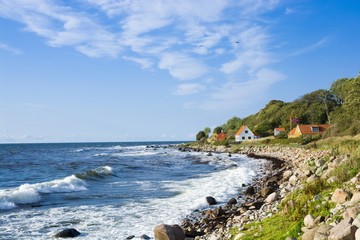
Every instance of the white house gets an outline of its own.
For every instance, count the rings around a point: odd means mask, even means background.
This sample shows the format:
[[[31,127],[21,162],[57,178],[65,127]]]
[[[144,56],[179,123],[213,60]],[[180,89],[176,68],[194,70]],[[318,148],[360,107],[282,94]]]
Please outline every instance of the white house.
[[[285,132],[285,128],[280,127],[278,128],[274,128],[274,136],[278,136],[279,135],[283,132]]]
[[[235,140],[236,142],[240,142],[248,140],[251,140],[257,138],[253,133],[247,126],[244,125],[236,132],[235,136]]]

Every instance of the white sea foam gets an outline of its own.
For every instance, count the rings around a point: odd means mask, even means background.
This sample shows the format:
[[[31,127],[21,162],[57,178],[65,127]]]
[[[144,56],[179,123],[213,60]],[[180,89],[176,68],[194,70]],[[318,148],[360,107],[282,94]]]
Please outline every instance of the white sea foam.
[[[34,184],[24,184],[15,189],[1,190],[0,193],[0,209],[4,210],[14,208],[18,204],[29,204],[39,202],[41,199],[41,193],[48,193],[71,192],[87,190],[86,183],[82,180],[73,175],[63,178],[52,181]],[[111,171],[111,169],[106,169],[106,171]]]
[[[135,235],[138,240],[143,233],[152,237],[153,227],[161,223],[177,224],[195,209],[203,208],[207,208],[206,196],[213,196],[221,203],[226,201],[238,193],[240,184],[250,182],[256,174],[255,169],[259,168],[259,164],[253,161],[244,161],[239,168],[229,168],[182,181],[163,181],[160,184],[169,191],[174,193],[172,197],[166,198],[151,198],[151,195],[147,200],[137,201],[133,201],[124,205],[111,205],[85,206],[53,208],[41,210],[35,209],[20,212],[15,215],[8,214],[0,215],[0,219],[4,224],[4,229],[2,234],[7,234],[17,239],[48,239],[61,229],[71,226],[83,233],[78,239],[124,239],[131,235]],[[136,183],[143,185],[144,190],[153,185],[147,181],[137,181]],[[14,229],[21,229],[22,226],[31,226],[27,233],[20,231],[14,231]],[[106,165],[103,169],[112,170],[112,169]],[[30,218],[26,217],[29,215],[33,216]]]

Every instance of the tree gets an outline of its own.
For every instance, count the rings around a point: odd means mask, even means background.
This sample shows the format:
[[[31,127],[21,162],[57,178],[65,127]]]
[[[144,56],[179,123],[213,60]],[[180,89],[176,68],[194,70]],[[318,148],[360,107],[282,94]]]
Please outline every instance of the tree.
[[[204,130],[204,132],[207,138],[208,136],[209,138],[209,134],[211,131],[212,130],[208,127],[206,127]]]
[[[197,141],[201,141],[202,139],[206,138],[206,135],[204,131],[199,131],[197,135],[196,134],[196,139]]]
[[[223,130],[223,128],[219,126],[215,128],[213,132],[217,134],[221,133]]]

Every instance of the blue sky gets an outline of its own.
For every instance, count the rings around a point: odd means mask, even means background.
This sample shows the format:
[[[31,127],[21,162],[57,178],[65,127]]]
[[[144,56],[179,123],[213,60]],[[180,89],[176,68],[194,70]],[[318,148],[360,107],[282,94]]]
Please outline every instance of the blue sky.
[[[317,89],[328,89],[333,81],[339,78],[356,76],[360,70],[360,1],[276,0],[150,0],[0,0],[0,142],[65,142],[88,141],[193,140],[197,132],[207,126],[212,127],[223,124],[232,116],[245,117],[258,111],[271,99],[290,101]]]

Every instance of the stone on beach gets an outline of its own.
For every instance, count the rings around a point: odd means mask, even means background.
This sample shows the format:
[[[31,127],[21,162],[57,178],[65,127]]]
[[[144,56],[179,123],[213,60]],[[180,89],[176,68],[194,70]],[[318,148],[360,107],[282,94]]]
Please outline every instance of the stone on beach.
[[[80,236],[80,231],[79,233],[76,229],[72,228],[67,228],[69,229],[65,229],[54,235],[55,238],[73,238],[78,236],[79,234]]]
[[[170,225],[163,224],[156,226],[154,229],[154,234],[155,240],[183,240],[185,239],[185,235],[182,229],[179,225]]]
[[[216,199],[210,196],[209,196],[205,198],[207,199],[206,200],[209,205],[213,205],[217,204],[217,203]]]

